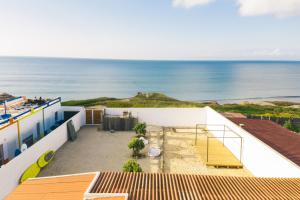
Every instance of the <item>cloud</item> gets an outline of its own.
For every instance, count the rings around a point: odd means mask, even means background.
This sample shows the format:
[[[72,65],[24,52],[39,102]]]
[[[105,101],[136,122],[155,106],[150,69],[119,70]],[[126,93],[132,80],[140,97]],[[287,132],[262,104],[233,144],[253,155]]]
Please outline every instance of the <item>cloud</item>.
[[[300,15],[300,0],[238,0],[239,7],[240,5],[239,11],[242,16],[251,16],[268,15],[272,15],[278,17],[286,17],[291,16]]]
[[[268,49],[255,51],[252,53],[256,56],[272,57],[277,57],[282,56],[282,52],[281,49],[277,48],[273,49]]]
[[[173,6],[178,7],[190,8],[196,6],[205,5],[210,3],[214,1],[215,0],[173,0]]]

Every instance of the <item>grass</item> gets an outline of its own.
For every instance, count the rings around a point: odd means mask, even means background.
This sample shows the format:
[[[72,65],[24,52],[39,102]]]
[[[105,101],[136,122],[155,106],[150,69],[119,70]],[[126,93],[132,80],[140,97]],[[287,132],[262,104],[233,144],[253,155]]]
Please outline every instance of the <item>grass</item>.
[[[245,115],[261,116],[272,117],[292,118],[296,118],[300,117],[300,109],[298,108],[293,108],[286,106],[279,106],[275,105],[273,106],[261,105],[253,104],[247,103],[249,104],[229,104],[213,106],[211,107],[215,109],[219,112],[230,112],[241,113]]]
[[[75,100],[63,102],[62,105],[67,106],[83,106],[87,107],[100,105],[110,107],[138,107],[136,108],[151,107],[159,108],[168,107],[177,107],[181,108],[186,107],[200,107],[209,106],[218,111],[219,112],[232,112],[241,113],[247,115],[274,117],[295,118],[300,118],[300,108],[293,108],[289,106],[294,105],[298,103],[276,101],[270,102],[275,105],[261,105],[248,103],[244,104],[227,104],[221,105],[215,102],[210,102],[204,103],[188,101],[183,101],[172,98],[160,93],[139,93],[135,96],[130,98],[121,99],[115,98],[102,97],[93,99],[81,100]]]
[[[67,106],[83,106],[88,107],[92,106],[101,105],[109,107],[137,107],[141,108],[146,107],[181,107],[202,107],[208,104],[203,103],[193,102],[187,101],[183,101],[175,99],[159,93],[138,93],[137,95],[131,98],[120,99],[114,98],[110,98],[104,97],[92,99],[82,100],[75,100],[63,102],[62,105]]]

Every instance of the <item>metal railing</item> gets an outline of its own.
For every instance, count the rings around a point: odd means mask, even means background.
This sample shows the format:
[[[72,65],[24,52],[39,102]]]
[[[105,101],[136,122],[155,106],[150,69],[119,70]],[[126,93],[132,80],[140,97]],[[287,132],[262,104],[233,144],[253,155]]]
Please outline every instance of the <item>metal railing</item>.
[[[44,109],[57,103],[61,102],[61,97],[59,97],[55,99],[45,103],[41,105],[38,105],[32,108],[35,110],[40,108]],[[21,117],[30,112],[31,112],[31,109],[28,109],[28,110],[21,113],[13,117],[11,117],[15,120],[16,120]],[[0,125],[2,125],[8,123],[10,119],[6,119],[8,120],[5,120],[1,122],[0,121]]]
[[[206,144],[207,142],[207,147],[206,151],[207,155],[207,161],[208,163],[209,151],[209,139],[222,139],[223,146],[225,146],[225,139],[240,139],[240,153],[239,160],[241,163],[242,157],[243,139],[240,135],[224,124],[196,124],[195,144],[196,145],[197,145],[198,133],[199,127],[202,126],[201,130],[202,129],[206,133],[207,139]],[[207,133],[210,132],[221,132],[223,133],[222,137],[220,136],[208,136]],[[217,130],[211,129],[207,129],[208,126],[222,127],[219,129],[215,129]],[[234,134],[236,136],[226,136],[227,131],[228,132],[230,132]]]

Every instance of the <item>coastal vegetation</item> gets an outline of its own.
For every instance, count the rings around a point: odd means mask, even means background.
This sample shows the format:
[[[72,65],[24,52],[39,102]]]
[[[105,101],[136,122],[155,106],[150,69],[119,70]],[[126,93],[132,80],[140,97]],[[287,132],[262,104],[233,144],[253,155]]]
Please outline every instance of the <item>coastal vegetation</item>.
[[[83,106],[87,107],[100,105],[110,107],[136,107],[140,108],[147,107],[153,107],[157,108],[168,107],[200,107],[209,106],[218,111],[219,112],[230,112],[241,113],[248,116],[276,117],[281,118],[300,118],[300,108],[299,103],[288,102],[282,101],[269,101],[264,104],[254,103],[250,102],[246,102],[238,104],[220,104],[214,101],[205,102],[185,101],[176,99],[165,95],[160,93],[143,93],[139,92],[136,96],[129,98],[114,98],[102,97],[93,99],[81,100],[75,100],[63,102],[62,105],[69,106]]]
[[[294,132],[299,132],[300,131],[298,127],[297,127],[292,123],[290,119],[286,121],[285,122],[283,126],[288,129]]]
[[[247,116],[256,116],[267,117],[288,118],[299,118],[300,116],[300,108],[296,108],[289,106],[275,105],[263,105],[252,103],[245,103],[241,104],[234,104],[214,105],[210,106],[219,112],[228,112],[241,113]]]

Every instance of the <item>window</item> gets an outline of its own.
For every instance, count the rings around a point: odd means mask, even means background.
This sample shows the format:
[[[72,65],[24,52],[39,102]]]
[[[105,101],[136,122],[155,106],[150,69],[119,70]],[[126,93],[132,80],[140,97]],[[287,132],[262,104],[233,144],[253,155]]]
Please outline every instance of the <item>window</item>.
[[[58,112],[55,112],[55,122],[58,122]]]
[[[37,139],[40,139],[41,137],[40,123],[39,121],[36,125],[37,135]]]
[[[33,145],[33,135],[31,135],[29,136],[24,139],[23,140],[23,144],[24,142],[27,146],[27,148],[28,148]]]
[[[1,144],[0,147],[0,166],[4,164],[4,157],[3,144]]]

